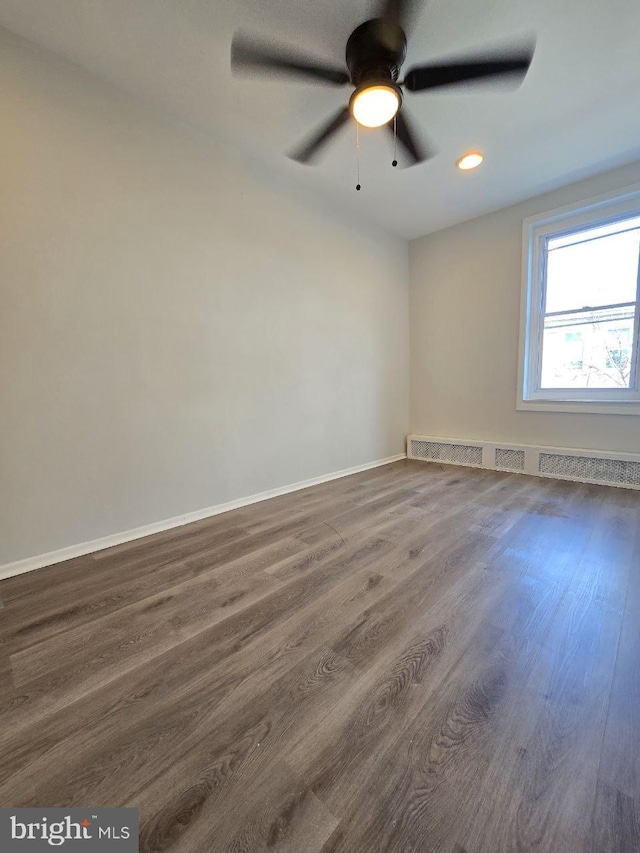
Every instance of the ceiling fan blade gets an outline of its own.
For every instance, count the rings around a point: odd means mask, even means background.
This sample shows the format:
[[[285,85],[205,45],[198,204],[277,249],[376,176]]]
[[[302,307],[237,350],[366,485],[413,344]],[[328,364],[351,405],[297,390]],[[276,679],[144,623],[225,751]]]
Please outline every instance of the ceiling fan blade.
[[[403,109],[396,114],[396,130],[397,138],[402,147],[409,157],[411,161],[410,166],[424,161],[434,156],[434,153],[422,144],[419,137],[411,126]],[[393,134],[393,121],[387,125],[388,130]]]
[[[319,152],[321,148],[350,118],[350,111],[348,105],[341,109],[326,123],[302,145],[289,154],[290,158],[300,163],[306,164],[310,162]]]
[[[533,49],[509,54],[498,54],[473,57],[460,61],[425,65],[413,68],[407,73],[403,85],[410,91],[421,91],[455,85],[477,80],[510,76],[524,78],[532,61]]]
[[[307,78],[335,85],[344,85],[350,81],[349,75],[344,71],[314,60],[291,51],[287,48],[272,46],[248,38],[237,33],[233,38],[231,52],[231,63],[233,71],[276,73]]]
[[[382,0],[382,6],[378,21],[378,37],[381,43],[388,49],[394,52],[400,49],[404,43],[403,30],[406,34],[414,10],[418,0]]]

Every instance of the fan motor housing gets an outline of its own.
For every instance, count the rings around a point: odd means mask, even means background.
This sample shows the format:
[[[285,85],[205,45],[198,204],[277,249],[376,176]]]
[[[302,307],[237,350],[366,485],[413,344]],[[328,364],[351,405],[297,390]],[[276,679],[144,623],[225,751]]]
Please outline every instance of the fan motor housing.
[[[398,79],[401,66],[406,56],[406,37],[402,29],[398,28],[398,42],[400,46],[397,50],[390,49],[381,42],[378,34],[381,23],[380,19],[371,19],[358,26],[349,37],[346,48],[346,63],[350,73],[352,84],[357,87],[372,81],[390,81],[395,83]]]

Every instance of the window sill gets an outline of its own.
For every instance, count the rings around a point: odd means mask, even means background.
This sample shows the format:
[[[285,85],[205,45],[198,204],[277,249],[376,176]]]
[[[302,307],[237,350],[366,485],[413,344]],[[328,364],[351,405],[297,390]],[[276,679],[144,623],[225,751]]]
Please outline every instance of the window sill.
[[[636,400],[630,401],[574,401],[552,400],[524,400],[520,398],[516,402],[517,411],[543,412],[613,415],[640,415],[640,401]]]

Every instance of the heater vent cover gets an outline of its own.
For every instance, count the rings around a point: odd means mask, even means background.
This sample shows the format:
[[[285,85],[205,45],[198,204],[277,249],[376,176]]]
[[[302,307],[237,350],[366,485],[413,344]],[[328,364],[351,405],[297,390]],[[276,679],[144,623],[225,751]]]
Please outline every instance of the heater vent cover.
[[[495,467],[504,470],[522,472],[525,468],[525,450],[506,448],[495,448]]]
[[[566,455],[556,453],[540,452],[539,457],[539,473],[577,479],[594,481],[611,484],[640,486],[640,462],[628,461],[594,456]]]
[[[640,454],[605,451],[576,448],[510,444],[472,439],[454,439],[410,434],[408,438],[408,457],[412,459],[438,462],[533,475],[635,489],[640,489]]]
[[[438,461],[461,465],[482,466],[483,449],[481,445],[474,445],[438,442],[416,439],[411,439],[410,457],[431,461]]]

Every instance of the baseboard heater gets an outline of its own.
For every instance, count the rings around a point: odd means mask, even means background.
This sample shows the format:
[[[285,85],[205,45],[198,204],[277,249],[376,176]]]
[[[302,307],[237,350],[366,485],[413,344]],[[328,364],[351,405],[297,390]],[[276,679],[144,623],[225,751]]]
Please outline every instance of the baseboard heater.
[[[640,454],[626,454],[591,450],[497,443],[475,440],[439,438],[415,435],[409,435],[408,440],[407,456],[411,459],[460,465],[584,482],[636,489],[640,489]]]

